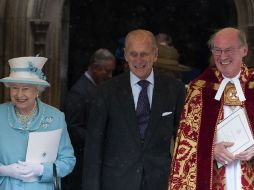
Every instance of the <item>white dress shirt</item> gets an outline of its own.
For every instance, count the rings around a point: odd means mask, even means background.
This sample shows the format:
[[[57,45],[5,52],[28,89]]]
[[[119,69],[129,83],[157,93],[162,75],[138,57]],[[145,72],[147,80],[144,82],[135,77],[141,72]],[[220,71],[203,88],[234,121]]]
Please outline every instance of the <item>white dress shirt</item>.
[[[130,71],[130,82],[132,90],[133,97],[135,105],[135,110],[137,106],[137,102],[138,100],[139,94],[142,88],[138,83],[140,80],[135,74]],[[148,76],[146,80],[149,81],[150,84],[149,85],[147,88],[148,97],[149,99],[150,107],[151,109],[152,101],[153,92],[154,84],[154,74],[153,69],[152,71],[149,76]]]

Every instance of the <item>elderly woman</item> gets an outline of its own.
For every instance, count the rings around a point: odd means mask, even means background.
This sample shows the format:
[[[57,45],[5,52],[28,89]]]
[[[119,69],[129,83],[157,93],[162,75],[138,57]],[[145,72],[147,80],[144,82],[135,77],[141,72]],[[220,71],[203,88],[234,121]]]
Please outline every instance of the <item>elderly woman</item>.
[[[43,57],[20,57],[9,60],[10,70],[10,76],[0,80],[10,89],[10,97],[11,101],[0,105],[0,186],[0,190],[53,190],[53,165],[56,165],[57,176],[60,178],[65,176],[73,170],[75,163],[73,148],[70,141],[65,122],[64,114],[57,109],[42,102],[38,97],[40,93],[47,87],[50,86],[41,70],[47,59]],[[27,152],[31,134],[35,132],[42,134],[51,131],[61,131],[55,154],[55,159],[49,161],[45,160],[39,161],[32,161],[27,159]],[[40,147],[43,143],[52,141],[52,137],[48,136],[41,141],[37,139],[36,146]],[[47,157],[46,150],[41,157]],[[52,148],[51,145],[47,147],[48,150]]]

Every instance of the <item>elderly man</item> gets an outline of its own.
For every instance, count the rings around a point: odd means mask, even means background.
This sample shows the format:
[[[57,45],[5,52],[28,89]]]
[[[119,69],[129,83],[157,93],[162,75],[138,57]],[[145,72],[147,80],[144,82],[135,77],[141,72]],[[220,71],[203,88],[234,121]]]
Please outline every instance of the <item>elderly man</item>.
[[[245,110],[246,116],[249,120],[249,127],[254,132],[254,79],[253,72],[249,70],[243,63],[243,59],[247,54],[248,48],[245,35],[242,31],[234,28],[224,28],[215,33],[208,42],[210,46],[216,68],[209,68],[195,80],[191,83],[181,120],[176,142],[175,153],[173,158],[169,189],[174,190],[190,189],[197,190],[225,189],[230,190],[254,189],[254,177],[253,179],[254,163],[253,159],[254,153],[254,146],[238,154],[231,153],[227,148],[233,146],[235,142],[226,142],[217,140],[217,124],[222,120],[233,113],[241,107]],[[230,89],[237,92],[235,96],[230,93]],[[217,168],[218,163],[224,166]]]
[[[158,50],[154,36],[151,32],[144,30],[134,30],[127,35],[125,43],[125,58],[128,63],[130,71],[116,77],[101,86],[89,119],[87,133],[87,139],[86,143],[83,176],[83,190],[166,190],[169,166],[171,161],[170,151],[170,139],[175,133],[182,109],[185,97],[185,90],[182,83],[172,78],[153,71],[153,64],[157,58]]]

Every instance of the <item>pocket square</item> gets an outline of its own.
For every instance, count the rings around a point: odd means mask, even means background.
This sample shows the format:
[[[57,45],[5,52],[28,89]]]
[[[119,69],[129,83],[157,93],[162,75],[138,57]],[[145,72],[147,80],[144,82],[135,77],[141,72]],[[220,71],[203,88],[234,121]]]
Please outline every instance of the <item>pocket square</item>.
[[[172,114],[172,112],[164,112],[163,114],[162,112],[162,117],[165,116]]]

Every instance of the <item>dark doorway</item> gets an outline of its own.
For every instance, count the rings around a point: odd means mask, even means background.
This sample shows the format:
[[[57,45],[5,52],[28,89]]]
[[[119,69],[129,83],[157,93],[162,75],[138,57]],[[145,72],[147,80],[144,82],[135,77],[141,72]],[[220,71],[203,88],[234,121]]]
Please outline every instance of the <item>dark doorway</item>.
[[[210,35],[217,29],[227,26],[237,26],[237,16],[234,1],[230,0],[157,0],[130,0],[126,1],[112,0],[85,0],[83,1],[71,1],[70,22],[69,66],[68,73],[69,80],[68,85],[72,85],[85,70],[91,55],[95,50],[102,47],[107,48],[114,52],[117,47],[117,42],[120,37],[125,36],[128,31],[138,28],[148,29],[154,33],[163,32],[170,34],[173,40],[173,44],[178,50],[180,54],[180,63],[203,70],[208,65],[209,53],[206,43]]]

